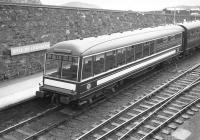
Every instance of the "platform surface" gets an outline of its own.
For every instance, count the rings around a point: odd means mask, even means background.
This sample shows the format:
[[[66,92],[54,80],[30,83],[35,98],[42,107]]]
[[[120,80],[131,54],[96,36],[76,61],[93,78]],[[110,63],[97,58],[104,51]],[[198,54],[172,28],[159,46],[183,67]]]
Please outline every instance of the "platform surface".
[[[35,93],[39,88],[39,83],[43,82],[42,81],[42,73],[37,73],[39,74],[36,74],[28,76],[22,78],[14,79],[9,81],[5,81],[0,83],[0,110],[1,110],[9,106],[11,106],[24,101],[25,100],[31,99],[31,98],[35,97]]]

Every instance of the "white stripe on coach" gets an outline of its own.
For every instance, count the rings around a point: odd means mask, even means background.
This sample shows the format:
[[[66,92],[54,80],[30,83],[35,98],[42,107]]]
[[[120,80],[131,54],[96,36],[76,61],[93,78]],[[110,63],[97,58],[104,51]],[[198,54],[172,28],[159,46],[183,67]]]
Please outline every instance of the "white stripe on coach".
[[[47,85],[55,87],[64,88],[62,89],[67,89],[75,91],[76,87],[76,85],[74,84],[63,82],[49,79],[44,79],[44,84]]]
[[[103,84],[104,83],[115,78],[123,75],[129,72],[136,70],[145,66],[147,66],[157,61],[168,57],[176,53],[176,50],[171,50],[173,51],[170,51],[159,56],[151,59],[139,64],[134,66],[127,69],[114,74],[109,76],[97,81],[97,85]]]

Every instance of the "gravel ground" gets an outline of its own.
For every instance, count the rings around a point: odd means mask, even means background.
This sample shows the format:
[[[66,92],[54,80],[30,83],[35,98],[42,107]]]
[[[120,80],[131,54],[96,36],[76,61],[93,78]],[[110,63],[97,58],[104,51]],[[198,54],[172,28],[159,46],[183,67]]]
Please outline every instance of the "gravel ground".
[[[0,111],[0,130],[2,130],[12,125],[27,119],[28,118],[34,116],[38,113],[39,113],[47,109],[48,108],[52,107],[53,105],[49,103],[49,100],[34,99],[34,100],[20,104],[11,108],[5,109],[7,110]]]
[[[189,56],[183,60],[183,59],[175,63],[171,63],[170,65],[166,62],[164,69],[151,79],[145,81],[135,86],[128,89],[128,93],[126,90],[121,91],[120,94],[113,98],[108,100],[105,102],[100,104],[94,108],[89,110],[83,114],[70,121],[63,124],[58,127],[53,129],[49,132],[42,136],[37,139],[42,140],[47,140],[45,139],[52,140],[69,140],[77,138],[82,132],[82,131],[91,129],[94,124],[100,123],[101,120],[108,118],[108,115],[127,104],[127,103],[137,99],[147,93],[151,90],[156,86],[159,85],[165,81],[170,78],[172,78],[177,75],[184,71],[190,67],[200,62],[200,51],[196,51],[192,56]]]

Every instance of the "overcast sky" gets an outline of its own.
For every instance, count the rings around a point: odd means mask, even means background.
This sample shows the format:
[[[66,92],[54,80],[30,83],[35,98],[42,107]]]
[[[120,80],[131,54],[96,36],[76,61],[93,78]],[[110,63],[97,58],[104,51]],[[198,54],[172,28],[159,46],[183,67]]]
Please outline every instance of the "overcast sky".
[[[70,2],[75,1],[77,2],[78,1],[90,4],[94,4],[104,9],[108,9],[123,10],[143,11],[155,10],[159,10],[162,9],[166,7],[171,7],[179,5],[200,5],[200,0],[42,0],[40,1],[44,4],[51,5],[59,5],[61,4]]]

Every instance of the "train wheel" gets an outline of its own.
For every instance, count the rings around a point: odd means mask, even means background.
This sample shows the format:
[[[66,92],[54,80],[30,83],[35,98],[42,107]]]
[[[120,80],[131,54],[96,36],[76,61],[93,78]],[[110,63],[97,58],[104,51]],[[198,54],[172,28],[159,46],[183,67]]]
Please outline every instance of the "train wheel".
[[[58,104],[60,104],[60,97],[58,95],[54,94],[53,94],[51,98],[51,103]]]
[[[115,86],[111,88],[111,90],[114,94],[116,91],[116,86]]]
[[[123,86],[124,82],[124,80],[122,80],[118,82],[118,87],[119,87]]]

